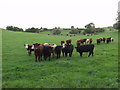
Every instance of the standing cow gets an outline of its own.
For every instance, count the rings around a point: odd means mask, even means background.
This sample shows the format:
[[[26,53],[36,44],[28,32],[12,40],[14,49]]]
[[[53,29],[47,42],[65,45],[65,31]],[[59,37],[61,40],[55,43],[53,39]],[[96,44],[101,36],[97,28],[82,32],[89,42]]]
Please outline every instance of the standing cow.
[[[34,45],[24,44],[24,47],[27,49],[28,55],[31,55],[32,51],[34,51]]]
[[[110,37],[106,39],[106,42],[107,44],[114,41],[114,38]]]
[[[50,62],[51,56],[51,52],[52,54],[53,47],[49,46],[44,46],[43,53],[44,61],[45,59],[45,62],[48,57]]]
[[[57,55],[57,59],[60,58],[61,53],[63,46],[61,44],[60,46],[56,46],[55,48],[55,52]]]
[[[34,50],[35,60],[36,62],[39,61],[39,63],[41,59],[42,61],[42,58],[44,46],[37,43],[32,45],[34,45]]]
[[[67,44],[71,44],[72,40],[70,39],[71,40],[66,40],[66,44],[69,45]]]
[[[92,53],[92,57],[94,53],[93,54],[94,46],[93,44],[89,44],[87,45],[83,45],[76,47],[75,47],[77,52],[81,53],[80,54],[81,57],[82,55],[82,53],[85,52],[89,52],[88,58]]]
[[[64,49],[65,55],[66,58],[69,53],[69,57],[73,56],[72,55],[73,50],[74,48],[72,44],[68,45],[66,44]]]

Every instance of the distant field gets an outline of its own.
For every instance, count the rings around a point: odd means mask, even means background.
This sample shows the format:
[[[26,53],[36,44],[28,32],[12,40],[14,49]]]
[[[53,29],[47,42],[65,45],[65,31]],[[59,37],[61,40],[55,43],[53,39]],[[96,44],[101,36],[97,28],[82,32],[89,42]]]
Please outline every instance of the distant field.
[[[55,35],[46,35],[49,33],[39,34],[31,33],[17,32],[7,31],[3,30],[5,31],[2,31],[3,44],[2,42],[3,56],[3,72],[2,76],[3,80],[3,88],[118,88],[118,32],[116,31],[107,31],[98,35],[89,36],[77,35],[74,37]],[[32,52],[32,56],[28,56],[28,55],[25,48],[24,48],[23,44],[28,43],[28,44],[39,43],[54,43],[58,45],[60,45],[60,41],[63,40],[72,39],[72,43],[75,48],[76,44],[76,41],[80,39],[83,38],[92,38],[93,40],[93,44],[95,45],[94,56],[88,57],[87,58],[88,53],[84,53],[82,58],[79,55],[74,48],[73,56],[71,58],[69,57],[62,57],[59,59],[51,59],[51,61],[43,61],[39,63],[37,62],[36,64],[35,60],[34,55]],[[116,40],[112,43],[108,44],[103,44],[97,45],[96,42],[96,38],[100,38],[101,37],[112,37]]]

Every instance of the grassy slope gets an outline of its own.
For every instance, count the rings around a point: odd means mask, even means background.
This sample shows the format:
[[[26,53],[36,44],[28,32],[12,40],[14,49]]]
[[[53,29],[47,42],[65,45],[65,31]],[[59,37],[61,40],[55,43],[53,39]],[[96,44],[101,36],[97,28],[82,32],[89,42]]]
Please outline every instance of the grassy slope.
[[[118,73],[118,43],[118,35],[116,31],[106,32],[98,35],[92,36],[77,36],[73,37],[63,36],[54,36],[50,35],[50,36],[46,35],[29,33],[15,32],[7,31],[3,31],[3,87],[6,88],[25,88],[29,87],[32,88],[62,88],[60,87],[66,88],[70,87],[71,88],[100,88],[113,88],[118,87],[117,81],[118,77],[117,75]],[[72,58],[66,57],[68,58],[62,57],[63,58],[57,60],[53,58],[49,63],[49,61],[37,63],[36,64],[33,53],[32,56],[28,56],[26,51],[22,45],[26,43],[30,44],[38,42],[40,43],[44,43],[46,42],[51,43],[55,43],[59,45],[61,40],[72,39],[72,43],[76,46],[75,44],[76,40],[78,40],[82,38],[93,38],[93,39],[95,46],[95,55],[96,56],[87,58],[87,53],[84,53],[83,57],[80,57],[78,53],[74,50]],[[110,36],[115,38],[115,40],[113,43],[107,44],[96,45],[96,40],[94,39],[101,37],[108,37]]]

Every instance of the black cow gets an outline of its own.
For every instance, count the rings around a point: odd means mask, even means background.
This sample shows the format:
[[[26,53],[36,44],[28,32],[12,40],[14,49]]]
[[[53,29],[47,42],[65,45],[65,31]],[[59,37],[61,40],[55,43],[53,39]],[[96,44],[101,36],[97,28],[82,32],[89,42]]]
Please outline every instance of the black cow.
[[[46,58],[49,57],[49,61],[50,61],[52,50],[53,48],[50,46],[44,46],[43,52],[44,60],[48,59]]]
[[[88,58],[92,53],[92,57],[94,53],[93,54],[94,46],[93,44],[89,44],[87,45],[83,45],[76,47],[75,47],[77,52],[81,53],[80,54],[81,57],[82,55],[82,53],[85,52],[89,52]]]
[[[66,58],[68,53],[69,53],[69,57],[73,56],[72,55],[73,50],[74,48],[72,44],[67,45],[66,43],[64,50],[65,54],[65,56]]]
[[[56,46],[55,49],[55,53],[57,54],[57,58],[60,58],[61,52],[63,46],[62,45],[60,46]]]
[[[111,42],[112,40],[112,43],[114,39],[110,37],[106,39],[106,42],[107,44]]]

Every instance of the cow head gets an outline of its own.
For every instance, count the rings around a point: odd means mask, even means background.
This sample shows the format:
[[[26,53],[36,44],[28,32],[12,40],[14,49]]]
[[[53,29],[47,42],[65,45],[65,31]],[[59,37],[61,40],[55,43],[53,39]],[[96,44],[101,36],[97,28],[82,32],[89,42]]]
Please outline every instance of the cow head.
[[[75,48],[78,53],[78,47],[75,47]]]
[[[40,44],[36,43],[34,44],[33,45],[35,50],[38,49],[38,48]]]

